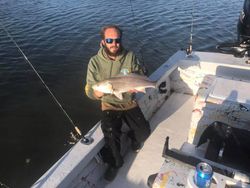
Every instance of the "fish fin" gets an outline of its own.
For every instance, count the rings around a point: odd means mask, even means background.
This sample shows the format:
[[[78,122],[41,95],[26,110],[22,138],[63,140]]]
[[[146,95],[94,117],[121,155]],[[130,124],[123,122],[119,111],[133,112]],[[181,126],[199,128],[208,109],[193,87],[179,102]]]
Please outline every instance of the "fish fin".
[[[122,93],[114,91],[114,93],[113,94],[118,98],[121,100],[123,99],[123,97]]]
[[[108,86],[107,86],[109,90],[113,90],[113,85],[109,82],[108,81]]]
[[[135,89],[140,92],[146,93],[146,89],[143,87],[139,87]]]

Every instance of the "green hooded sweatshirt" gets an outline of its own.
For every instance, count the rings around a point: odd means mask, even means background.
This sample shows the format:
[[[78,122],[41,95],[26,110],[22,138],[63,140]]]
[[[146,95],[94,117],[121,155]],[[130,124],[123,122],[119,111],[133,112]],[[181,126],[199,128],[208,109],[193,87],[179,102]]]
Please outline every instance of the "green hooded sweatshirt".
[[[138,60],[133,52],[122,49],[120,53],[116,58],[116,60],[109,59],[104,49],[105,48],[100,48],[97,54],[90,59],[88,66],[86,82],[85,91],[88,97],[94,100],[98,100],[94,95],[93,92],[92,86],[96,83],[123,73],[135,73],[144,74],[141,68]],[[102,98],[98,99],[102,101],[102,110],[111,109],[117,110],[121,110],[128,109],[135,106],[135,102],[133,100],[133,94],[129,93],[123,93],[123,99],[121,100],[115,96],[110,94],[105,94]]]

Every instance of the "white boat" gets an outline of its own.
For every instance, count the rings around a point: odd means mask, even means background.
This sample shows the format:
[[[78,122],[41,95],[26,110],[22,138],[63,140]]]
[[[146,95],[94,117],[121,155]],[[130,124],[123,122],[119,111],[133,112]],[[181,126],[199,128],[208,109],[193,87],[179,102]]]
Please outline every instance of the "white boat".
[[[163,64],[150,76],[151,80],[157,81],[157,89],[148,89],[146,94],[137,94],[138,103],[146,119],[149,120],[152,132],[139,153],[132,152],[130,148],[130,141],[126,134],[128,129],[124,122],[122,138],[122,153],[124,157],[124,164],[113,182],[106,182],[103,177],[106,167],[99,152],[104,145],[104,140],[100,125],[100,121],[84,136],[91,141],[86,143],[86,139],[81,139],[64,155],[40,178],[33,184],[31,188],[104,188],[145,188],[186,187],[193,188],[197,187],[194,181],[196,165],[202,161],[208,164],[214,169],[210,187],[214,188],[237,187],[250,188],[250,57],[249,59],[250,45],[247,13],[249,8],[249,0],[245,0],[244,6],[238,24],[238,30],[243,40],[238,44],[222,44],[218,49],[229,54],[210,52],[192,52],[192,48],[186,51],[178,51]],[[190,35],[192,40],[192,26]]]
[[[103,136],[99,121],[94,127],[86,136],[93,139],[92,144],[85,144],[81,140],[76,144],[60,159],[38,180],[33,184],[32,188],[52,188],[57,187],[61,188],[96,187],[118,188],[169,187],[195,187],[192,181],[196,163],[200,161],[205,161],[213,167],[214,172],[212,185],[215,187],[250,187],[249,172],[239,167],[247,167],[247,161],[241,161],[238,169],[231,160],[229,163],[223,162],[225,144],[227,137],[224,140],[215,161],[207,159],[206,156],[211,150],[211,139],[197,147],[197,143],[201,142],[200,138],[210,137],[202,133],[209,127],[215,126],[220,127],[225,127],[229,130],[241,130],[245,133],[250,133],[250,65],[246,63],[249,57],[237,58],[230,54],[193,51],[191,55],[187,55],[185,51],[178,51],[156,70],[149,78],[153,80],[157,80],[158,89],[148,89],[146,94],[137,96],[139,100],[139,104],[145,116],[149,121],[153,132],[145,142],[143,148],[137,153],[132,152],[129,146],[129,140],[126,136],[126,124],[124,128],[122,152],[125,160],[124,166],[120,169],[115,180],[109,183],[104,181],[102,176],[106,168],[99,153],[104,144]],[[175,175],[170,179],[166,178],[166,174],[170,177],[167,171],[172,171],[166,166],[169,164],[174,165]],[[148,177],[153,174],[156,174],[153,179],[152,184],[148,185]],[[165,138],[169,136],[169,146],[164,148]],[[230,137],[230,131],[227,136]],[[236,163],[240,162],[235,159]],[[239,152],[239,159],[241,160]]]

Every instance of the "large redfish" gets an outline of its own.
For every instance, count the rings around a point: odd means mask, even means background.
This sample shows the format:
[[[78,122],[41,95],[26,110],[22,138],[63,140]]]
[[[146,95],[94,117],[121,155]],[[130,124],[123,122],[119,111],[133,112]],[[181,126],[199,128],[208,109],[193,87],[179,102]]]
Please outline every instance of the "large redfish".
[[[155,88],[156,86],[156,82],[150,81],[148,78],[148,77],[132,73],[125,75],[119,75],[106,80],[101,81],[97,83],[92,86],[93,89],[107,94],[113,94],[118,98],[121,100],[123,99],[122,93],[124,93],[133,90],[135,90],[146,93],[145,92],[145,88]]]

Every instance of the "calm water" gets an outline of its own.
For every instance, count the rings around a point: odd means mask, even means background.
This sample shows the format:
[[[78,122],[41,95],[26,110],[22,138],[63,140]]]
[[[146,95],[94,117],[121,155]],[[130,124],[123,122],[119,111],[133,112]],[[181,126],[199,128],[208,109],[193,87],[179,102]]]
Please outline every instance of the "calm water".
[[[135,17],[133,17],[129,0],[86,0],[82,1],[76,0],[36,0],[30,1],[0,0],[0,21],[11,34],[69,114],[83,132],[88,131],[100,118],[99,104],[90,100],[84,95],[83,88],[87,66],[89,58],[97,52],[100,39],[98,34],[101,26],[112,23],[120,25],[124,31],[124,46],[131,49],[144,58],[147,67],[151,73],[171,56],[175,51],[186,47],[189,39],[192,7],[192,0],[157,0],[153,1],[145,0],[132,0],[133,8]],[[0,158],[0,181],[11,187],[28,187],[39,177],[64,153],[68,150],[70,146],[65,145],[71,128],[70,124],[63,114],[55,104],[17,49],[0,26]],[[215,45],[220,42],[227,42],[237,40],[236,27],[239,14],[244,0],[194,0],[194,27],[193,46],[195,50],[210,51],[215,51]]]

